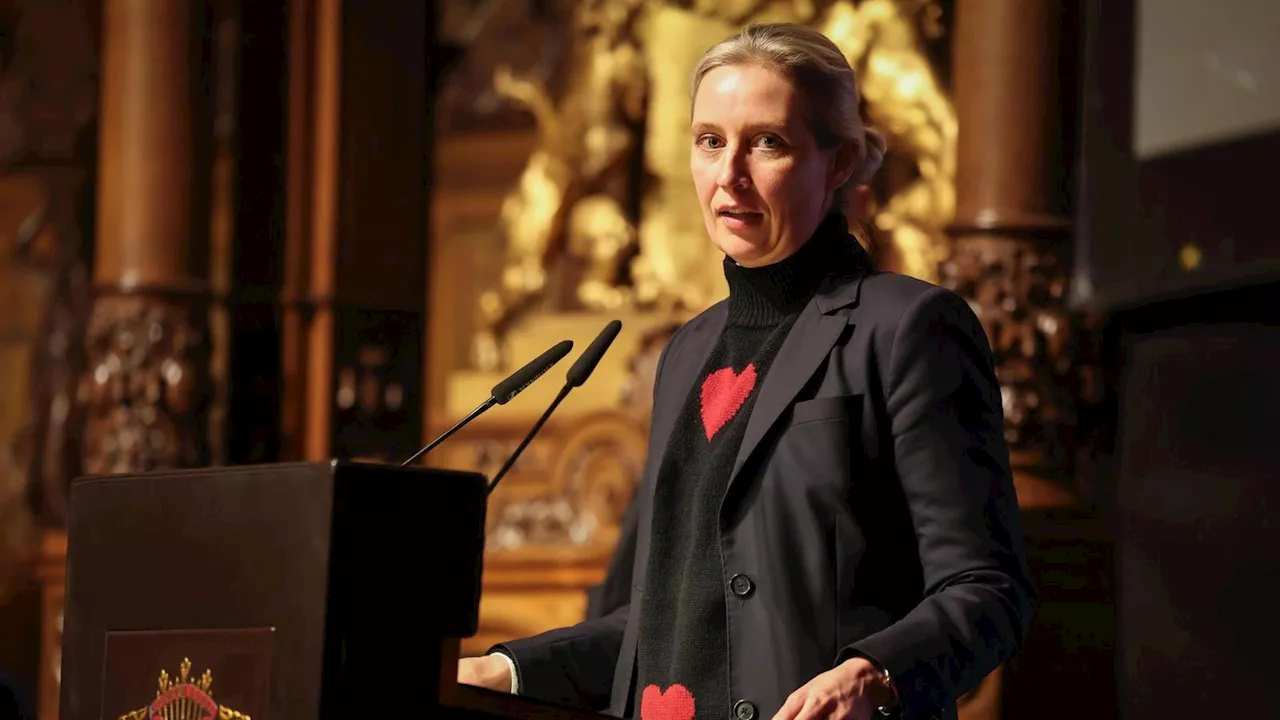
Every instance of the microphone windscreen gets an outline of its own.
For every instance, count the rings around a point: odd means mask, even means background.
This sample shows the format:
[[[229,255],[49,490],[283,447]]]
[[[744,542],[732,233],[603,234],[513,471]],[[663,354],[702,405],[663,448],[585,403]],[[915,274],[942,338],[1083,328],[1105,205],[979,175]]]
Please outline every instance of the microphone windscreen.
[[[621,330],[622,323],[615,319],[608,324],[569,370],[566,377],[566,381],[569,386],[576,387],[581,386],[589,377],[609,347]]]
[[[505,404],[517,395],[540,377],[573,349],[573,343],[569,340],[564,340],[549,349],[541,355],[535,358],[510,376],[493,387],[492,392],[493,399],[499,404]]]

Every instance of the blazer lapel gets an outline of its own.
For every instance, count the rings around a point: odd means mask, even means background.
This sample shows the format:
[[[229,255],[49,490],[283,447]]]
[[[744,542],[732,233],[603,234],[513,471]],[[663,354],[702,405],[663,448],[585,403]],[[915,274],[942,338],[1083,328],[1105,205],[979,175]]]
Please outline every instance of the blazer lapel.
[[[846,327],[846,319],[841,315],[824,315],[812,301],[797,319],[783,343],[766,375],[751,413],[730,479],[730,489],[748,458],[824,360]]]
[[[725,495],[729,496],[747,461],[805,385],[819,368],[848,325],[847,314],[839,311],[857,303],[863,273],[872,268],[865,265],[858,268],[851,276],[829,277],[824,286],[806,306],[789,332],[765,377],[747,425]]]

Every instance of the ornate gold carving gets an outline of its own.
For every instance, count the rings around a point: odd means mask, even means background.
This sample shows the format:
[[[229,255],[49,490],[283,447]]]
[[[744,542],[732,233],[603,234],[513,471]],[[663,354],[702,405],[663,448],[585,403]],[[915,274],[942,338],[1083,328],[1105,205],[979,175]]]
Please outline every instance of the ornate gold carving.
[[[908,4],[891,0],[864,0],[856,6],[844,2],[832,6],[819,28],[841,47],[857,70],[869,122],[884,133],[890,150],[913,160],[919,177],[892,192],[884,206],[874,213],[874,225],[887,236],[898,271],[936,283],[939,264],[946,258],[949,245],[945,230],[954,217],[956,201],[955,181],[958,126],[955,108],[925,52],[921,35],[936,36],[942,32],[936,21],[941,9],[933,2],[915,3],[922,14],[924,30],[918,30],[913,15],[906,13]]]
[[[594,544],[584,547],[563,545],[551,547],[531,547],[489,555],[485,562],[478,632],[461,643],[463,652],[469,655],[482,654],[495,644],[519,637],[527,637],[552,629],[570,626],[583,618],[587,604],[587,589],[603,580],[611,553],[609,546]]]
[[[469,435],[465,430],[432,453],[440,453],[437,462],[441,467],[464,468],[469,471],[478,472],[490,478],[502,467],[521,441],[528,428],[511,426],[500,431],[490,430],[480,437]],[[496,516],[493,509],[500,506],[501,502],[497,498],[520,483],[523,478],[529,476],[543,476],[549,472],[555,455],[556,436],[553,428],[548,425],[530,444],[512,468],[509,476],[502,484],[503,491],[490,501],[489,519],[492,524]]]
[[[664,325],[660,325],[642,334],[638,347],[628,359],[629,373],[622,387],[620,400],[623,412],[647,425],[652,411],[653,394],[656,381],[657,366],[666,345],[675,332],[680,327],[679,323],[674,322]]]
[[[87,336],[88,368],[80,387],[87,414],[84,450],[85,472],[92,474],[118,473],[204,465],[208,460],[208,444],[203,411],[210,398],[211,389],[206,368],[209,358],[207,313],[199,305],[143,295],[100,296],[93,309]]]
[[[943,264],[942,285],[969,299],[991,342],[1003,399],[1007,441],[1033,463],[1062,468],[1070,459],[1079,400],[1087,402],[1097,388],[1075,358],[1078,328],[1064,308],[1068,282],[1060,255],[1031,241],[987,236],[956,239],[951,258]]]
[[[638,139],[634,126],[643,114],[645,65],[632,28],[644,0],[586,0],[576,5],[573,20],[574,38],[568,63],[570,88],[559,108],[542,82],[517,76],[504,66],[495,74],[494,85],[501,94],[530,110],[538,125],[538,143],[518,183],[504,203],[500,217],[507,243],[507,260],[499,285],[481,295],[482,330],[476,341],[474,360],[480,369],[494,369],[501,363],[499,337],[511,319],[546,287],[549,261],[561,253],[565,226],[577,201],[591,197],[590,204],[573,216],[575,241],[568,246],[589,264],[590,287],[577,300],[616,305],[618,298],[600,288],[599,281],[615,278],[634,231],[617,202],[632,198],[639,188],[626,188],[616,196],[609,195],[608,181],[623,181]]]
[[[495,524],[490,528],[487,546],[494,549],[510,550],[533,545],[547,546],[566,545],[580,546],[597,544],[607,546],[615,542],[619,524],[641,478],[646,452],[646,435],[641,423],[624,415],[610,413],[584,418],[567,433],[550,475],[555,484],[548,493],[517,499],[495,497],[494,510]]]
[[[718,255],[707,239],[688,171],[688,81],[695,62],[705,49],[748,22],[786,20],[816,25],[832,38],[859,71],[870,120],[887,135],[890,151],[911,160],[919,176],[902,187],[889,189],[887,201],[874,213],[875,223],[889,239],[893,264],[905,272],[933,281],[947,245],[944,230],[954,215],[956,120],[954,110],[924,51],[917,10],[936,22],[937,5],[929,2],[907,5],[889,0],[790,2],[681,3],[668,0],[591,0],[575,6],[568,83],[558,105],[543,83],[499,70],[494,81],[499,91],[530,111],[538,126],[538,143],[516,188],[508,196],[501,216],[508,258],[495,287],[481,295],[481,326],[474,344],[474,365],[482,371],[501,368],[503,337],[516,317],[538,307],[532,301],[549,297],[550,311],[611,310],[629,306],[662,313],[700,310],[724,295]],[[564,290],[549,293],[552,276],[563,278]],[[636,157],[642,136],[644,156]],[[644,188],[633,180],[646,177]]]
[[[211,688],[213,681],[212,672],[207,669],[197,679],[190,675],[192,664],[188,658],[184,658],[179,668],[179,675],[175,683],[163,668],[159,676],[156,699],[147,707],[121,715],[120,720],[252,720],[249,716],[217,704],[213,701]]]

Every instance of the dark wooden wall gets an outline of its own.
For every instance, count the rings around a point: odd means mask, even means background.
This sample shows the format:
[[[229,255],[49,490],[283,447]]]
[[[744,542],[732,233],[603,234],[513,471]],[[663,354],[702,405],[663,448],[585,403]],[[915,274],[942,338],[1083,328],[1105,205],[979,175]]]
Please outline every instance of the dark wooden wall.
[[[1271,170],[1280,160],[1280,132],[1268,132],[1142,160],[1133,151],[1136,1],[1092,0],[1088,4],[1082,122],[1083,140],[1077,171],[1081,188],[1073,271],[1076,306],[1107,315],[1104,350],[1109,428],[1096,450],[1107,524],[1115,543],[1116,674],[1120,716],[1132,720],[1178,717],[1274,717],[1280,714],[1278,624],[1272,616],[1280,596],[1279,531],[1273,515],[1280,502],[1276,473],[1280,451],[1274,435],[1280,424],[1280,247],[1276,238]],[[1196,83],[1187,82],[1187,102],[1198,102]]]

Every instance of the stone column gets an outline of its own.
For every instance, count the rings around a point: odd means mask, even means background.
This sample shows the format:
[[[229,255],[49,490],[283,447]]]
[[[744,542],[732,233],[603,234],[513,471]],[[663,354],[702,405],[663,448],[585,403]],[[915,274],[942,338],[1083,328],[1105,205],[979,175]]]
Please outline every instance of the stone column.
[[[1062,255],[1069,229],[1056,188],[1060,162],[1058,73],[1059,11],[1057,0],[956,0],[954,46],[954,92],[959,123],[956,214],[951,257],[941,267],[941,283],[970,299],[991,340],[1004,401],[1006,435],[1011,445],[1020,500],[1024,507],[1069,504],[1069,495],[1060,489],[1069,479],[1073,438],[1076,377],[1071,355],[1072,324],[1065,310],[1067,279]]]
[[[209,462],[207,406],[211,398],[208,268],[210,123],[208,75],[202,56],[208,11],[203,0],[104,0],[103,15],[98,192],[93,280],[95,297],[86,338],[87,368],[82,387],[86,413],[83,453],[85,473],[124,472],[205,465]]]

